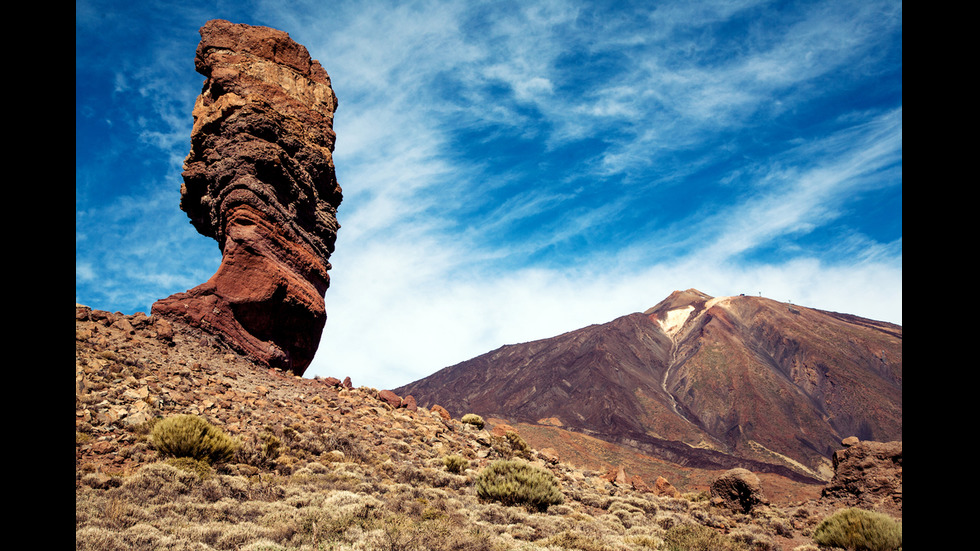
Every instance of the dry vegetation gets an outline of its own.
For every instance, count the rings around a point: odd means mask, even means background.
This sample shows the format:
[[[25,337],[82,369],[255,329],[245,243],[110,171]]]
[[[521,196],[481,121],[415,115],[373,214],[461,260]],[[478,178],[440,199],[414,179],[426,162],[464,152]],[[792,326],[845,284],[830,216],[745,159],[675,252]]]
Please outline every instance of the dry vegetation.
[[[82,476],[76,490],[76,549],[121,549],[418,549],[422,550],[561,549],[606,550],[635,549],[779,549],[778,534],[789,535],[795,520],[770,509],[754,515],[734,515],[696,497],[676,499],[634,494],[566,479],[562,487],[564,502],[539,513],[534,507],[510,506],[479,498],[473,488],[479,472],[469,468],[462,474],[450,474],[438,459],[418,465],[371,457],[364,461],[321,462],[317,460],[293,462],[288,474],[275,470],[255,470],[233,463],[209,470],[164,461],[149,463],[131,474],[102,481],[98,476]],[[803,511],[803,525],[817,522]]]
[[[487,429],[457,420],[445,420],[429,410],[390,409],[368,388],[334,389],[319,381],[277,376],[263,371],[197,335],[164,339],[113,320],[84,318],[76,322],[76,549],[107,551],[119,549],[190,550],[586,550],[816,550],[812,532],[833,509],[813,502],[781,506],[761,506],[744,515],[713,505],[703,492],[669,499],[607,482],[597,473],[545,461],[518,437],[494,438]],[[503,460],[530,464],[556,483],[560,496],[548,494],[547,502],[498,501],[494,493],[477,491],[481,475]],[[198,458],[174,457],[159,446],[160,423],[182,414],[195,414],[235,440],[231,456],[223,439],[219,457],[200,454]]]

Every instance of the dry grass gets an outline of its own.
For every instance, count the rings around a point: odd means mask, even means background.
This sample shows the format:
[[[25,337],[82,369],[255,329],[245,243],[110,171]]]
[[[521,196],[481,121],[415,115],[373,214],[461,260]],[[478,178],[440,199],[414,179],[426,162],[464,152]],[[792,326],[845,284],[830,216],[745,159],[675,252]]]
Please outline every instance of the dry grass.
[[[563,504],[551,506],[546,512],[481,500],[476,493],[473,471],[460,475],[448,473],[438,460],[430,466],[382,462],[295,462],[287,475],[274,471],[239,475],[239,465],[227,465],[204,477],[196,471],[160,461],[148,465],[106,487],[87,485],[84,476],[76,491],[76,548],[80,550],[150,549],[251,550],[501,550],[512,549],[539,550],[579,549],[585,551],[671,549],[777,550],[771,510],[765,515],[736,517],[701,502],[622,492],[614,488],[573,484]]]

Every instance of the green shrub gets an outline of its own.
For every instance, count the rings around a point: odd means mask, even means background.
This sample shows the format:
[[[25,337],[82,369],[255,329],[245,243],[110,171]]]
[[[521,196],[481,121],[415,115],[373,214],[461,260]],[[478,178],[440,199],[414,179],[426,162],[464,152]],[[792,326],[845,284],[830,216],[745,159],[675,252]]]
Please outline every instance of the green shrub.
[[[509,431],[504,435],[510,447],[513,454],[524,459],[529,459],[531,454],[531,449],[523,438],[515,432]]]
[[[813,539],[819,546],[838,547],[858,551],[888,551],[897,550],[902,547],[902,524],[883,514],[856,508],[850,508],[836,512],[825,519],[815,528]]]
[[[469,413],[471,414],[466,414],[461,418],[461,422],[473,425],[480,429],[484,427],[485,423],[482,417],[476,414]]]
[[[505,505],[521,505],[540,511],[546,511],[550,505],[561,504],[564,499],[556,479],[552,473],[518,460],[504,460],[494,462],[482,471],[476,480],[476,492],[481,499],[500,502]]]
[[[520,435],[513,431],[507,431],[503,436],[499,436],[492,434],[489,437],[491,449],[503,459],[510,459],[519,458],[527,460],[532,460],[532,450]]]
[[[458,474],[465,470],[469,464],[468,460],[458,455],[451,455],[445,457],[443,460],[444,465],[449,472]]]
[[[195,415],[177,415],[157,422],[150,433],[150,442],[164,456],[183,458],[183,457],[206,461],[212,465],[232,458],[238,447],[238,443],[219,428],[215,427],[202,418]]]

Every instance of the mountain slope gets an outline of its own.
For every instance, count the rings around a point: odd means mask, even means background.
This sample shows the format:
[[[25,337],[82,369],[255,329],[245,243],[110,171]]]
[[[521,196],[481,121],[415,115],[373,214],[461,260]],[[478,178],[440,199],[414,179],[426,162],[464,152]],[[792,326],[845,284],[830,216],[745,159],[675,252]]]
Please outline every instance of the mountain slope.
[[[757,471],[825,479],[831,474],[830,457],[843,437],[855,435],[863,439],[902,440],[902,331],[900,326],[747,296],[715,298],[693,289],[675,292],[651,309],[539,341],[505,346],[395,390],[400,395],[412,394],[422,405],[440,404],[456,416],[471,412],[519,422],[558,425],[685,465],[712,468],[744,466]]]

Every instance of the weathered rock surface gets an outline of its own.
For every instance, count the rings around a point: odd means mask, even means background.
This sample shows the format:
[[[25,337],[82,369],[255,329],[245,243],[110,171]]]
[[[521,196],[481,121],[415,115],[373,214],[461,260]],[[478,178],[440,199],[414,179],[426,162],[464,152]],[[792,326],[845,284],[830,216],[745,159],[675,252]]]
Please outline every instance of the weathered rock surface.
[[[389,390],[380,390],[378,396],[379,399],[390,406],[394,409],[401,407],[402,403],[402,398]]]
[[[440,405],[436,404],[429,409],[434,412],[441,416],[444,420],[448,421],[451,420],[451,416],[447,410]]]
[[[749,512],[755,507],[766,502],[763,496],[759,478],[752,472],[742,468],[736,468],[727,471],[713,482],[710,488],[712,499],[733,510],[744,512]]]
[[[842,442],[846,447],[835,452],[833,459],[835,474],[830,484],[824,488],[823,495],[856,506],[901,514],[903,498],[902,472],[903,466],[903,453],[902,442],[898,441],[891,442],[857,441],[849,437]]]
[[[266,365],[302,374],[315,355],[326,319],[323,296],[329,285],[329,258],[334,249],[337,230],[336,210],[342,199],[332,160],[335,137],[332,125],[337,102],[325,69],[283,31],[214,20],[203,26],[195,60],[196,70],[207,78],[195,105],[191,150],[184,164],[181,206],[199,233],[217,239],[223,257],[217,272],[204,284],[154,303],[151,314],[189,324],[217,336]]]
[[[677,498],[681,497],[681,493],[668,481],[662,477],[658,477],[655,483],[653,491],[656,495]]]

